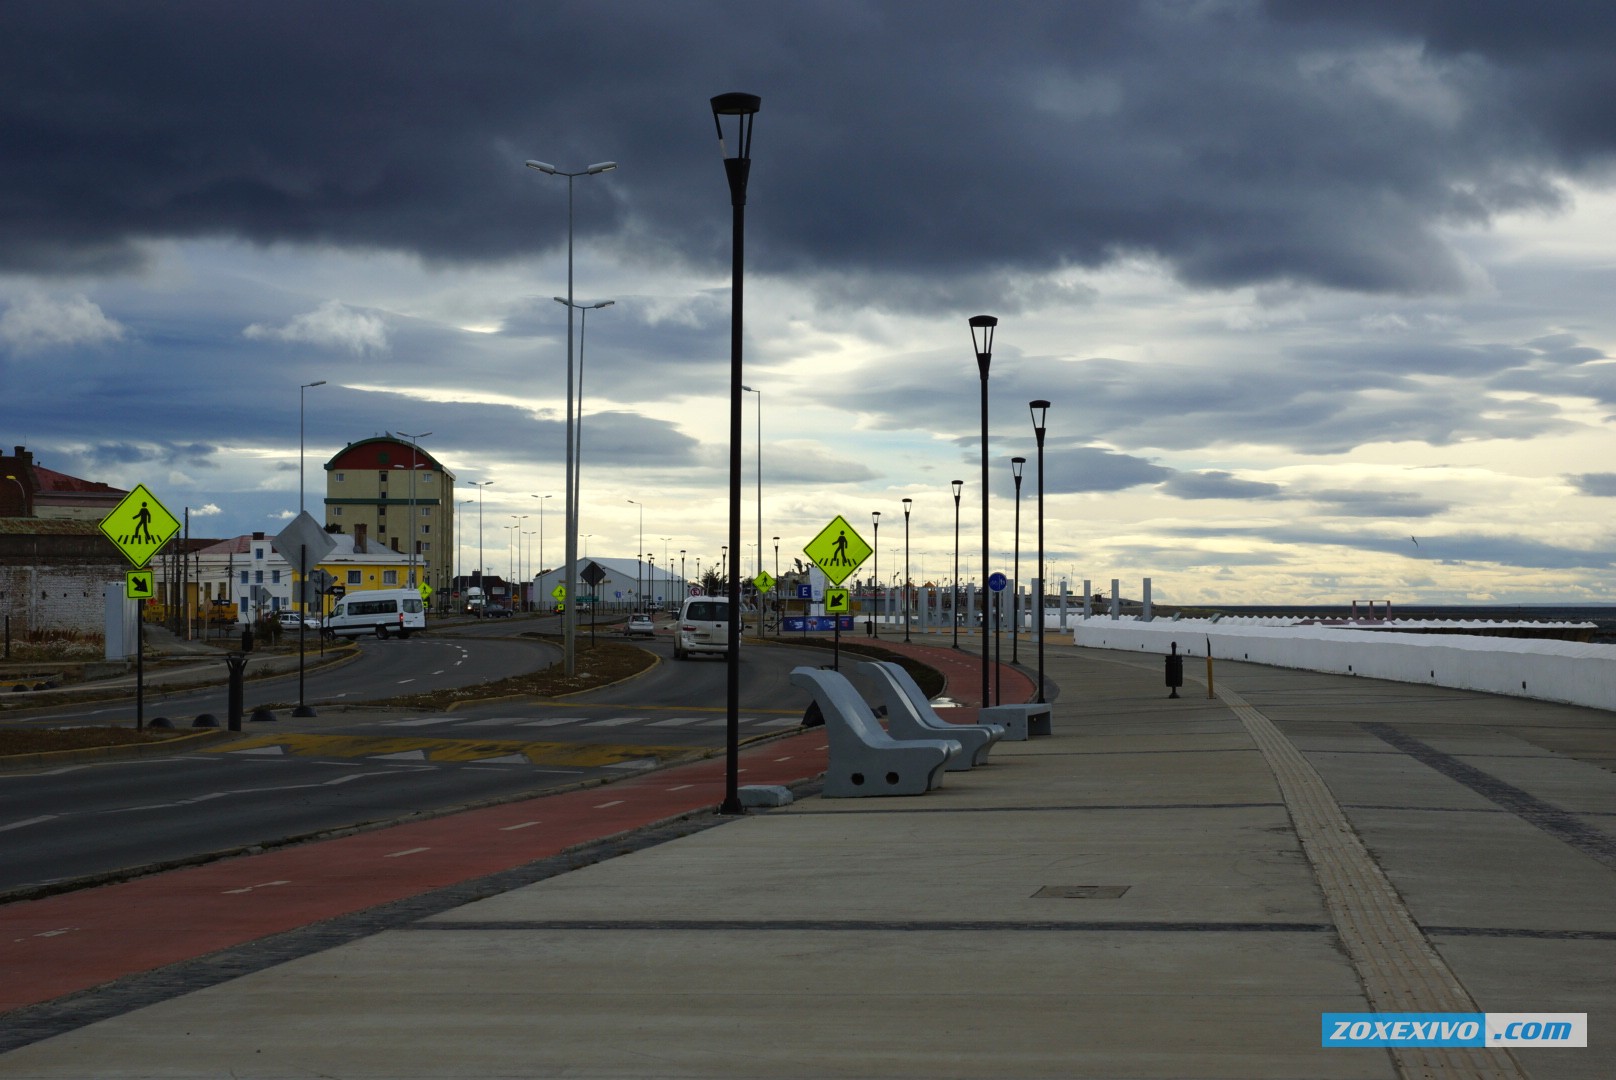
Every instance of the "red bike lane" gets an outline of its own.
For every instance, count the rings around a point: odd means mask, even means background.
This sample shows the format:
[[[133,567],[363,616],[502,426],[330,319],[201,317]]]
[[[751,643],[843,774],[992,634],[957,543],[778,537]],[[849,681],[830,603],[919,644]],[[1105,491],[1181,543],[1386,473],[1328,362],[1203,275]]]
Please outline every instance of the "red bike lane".
[[[563,854],[571,849],[716,808],[724,799],[726,760],[720,755],[606,783],[371,830],[0,907],[0,1012],[34,1004],[309,925]],[[827,739],[820,727],[742,747],[737,778],[741,785],[788,785],[814,779],[827,768]],[[962,723],[974,720],[980,687],[980,659],[967,652],[881,640],[880,646],[922,659],[944,673],[949,696],[963,705],[943,714]],[[1008,665],[1001,671],[1007,700],[1030,701],[1032,681]]]

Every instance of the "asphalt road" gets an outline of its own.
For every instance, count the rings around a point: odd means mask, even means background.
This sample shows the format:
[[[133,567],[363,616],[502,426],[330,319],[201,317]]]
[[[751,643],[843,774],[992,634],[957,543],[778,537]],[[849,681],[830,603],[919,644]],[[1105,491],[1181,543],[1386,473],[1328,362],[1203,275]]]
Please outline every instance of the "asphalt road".
[[[491,620],[462,633],[363,643],[363,661],[307,678],[307,699],[318,706],[316,718],[249,725],[244,738],[169,757],[79,764],[43,772],[0,774],[0,892],[236,849],[623,774],[720,748],[726,739],[725,666],[720,657],[674,662],[666,637],[642,643],[664,661],[639,678],[550,705],[507,700],[441,714],[344,706],[359,696],[387,696],[426,685],[467,684],[546,662],[534,642],[488,636],[521,627],[524,620]],[[741,734],[744,739],[796,727],[809,699],[787,681],[791,667],[827,663],[822,650],[748,645],[742,651]],[[176,696],[161,707],[173,715],[224,710],[221,690]],[[296,676],[249,686],[248,700],[295,700]]]

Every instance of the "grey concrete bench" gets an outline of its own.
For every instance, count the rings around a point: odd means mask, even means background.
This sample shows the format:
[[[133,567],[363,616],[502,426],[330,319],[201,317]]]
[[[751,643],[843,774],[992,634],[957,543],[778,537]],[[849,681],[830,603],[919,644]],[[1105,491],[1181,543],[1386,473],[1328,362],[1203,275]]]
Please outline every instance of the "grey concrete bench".
[[[883,729],[853,685],[839,672],[809,667],[797,667],[790,674],[791,683],[811,693],[823,714],[829,742],[829,760],[823,793],[827,797],[847,797],[922,794],[938,786],[948,763],[963,752],[960,742],[951,739],[897,740]]]
[[[1031,736],[1052,736],[1052,710],[1049,704],[1030,703],[987,707],[980,710],[979,722],[1001,724],[1006,728],[1005,741],[1025,741]]]
[[[968,724],[952,723],[940,717],[908,671],[899,664],[887,661],[860,662],[859,669],[871,677],[881,689],[887,710],[888,733],[901,740],[947,738],[962,743],[963,752],[948,764],[948,771],[963,771],[986,762],[991,747],[1005,735],[1005,728],[996,724]]]

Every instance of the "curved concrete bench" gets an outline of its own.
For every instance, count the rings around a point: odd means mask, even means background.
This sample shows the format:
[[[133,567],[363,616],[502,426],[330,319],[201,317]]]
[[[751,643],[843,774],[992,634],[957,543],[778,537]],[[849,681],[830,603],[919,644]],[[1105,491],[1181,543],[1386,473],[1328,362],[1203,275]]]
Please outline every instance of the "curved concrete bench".
[[[829,741],[829,760],[823,794],[827,797],[849,797],[922,794],[938,786],[948,763],[963,752],[959,741],[950,739],[899,740],[886,733],[851,683],[839,672],[800,666],[790,673],[790,682],[810,692],[821,709]]]
[[[1028,703],[1024,704],[996,705],[979,710],[979,721],[987,723],[1003,724],[1006,730],[1005,741],[1025,741],[1031,736],[1052,736],[1052,707],[1046,703]]]
[[[888,733],[901,740],[947,738],[962,743],[963,752],[948,764],[948,771],[963,771],[986,762],[990,749],[1005,735],[1005,727],[995,724],[963,724],[950,722],[939,716],[913,678],[900,664],[888,661],[860,662],[859,669],[871,676],[881,689],[887,708]]]

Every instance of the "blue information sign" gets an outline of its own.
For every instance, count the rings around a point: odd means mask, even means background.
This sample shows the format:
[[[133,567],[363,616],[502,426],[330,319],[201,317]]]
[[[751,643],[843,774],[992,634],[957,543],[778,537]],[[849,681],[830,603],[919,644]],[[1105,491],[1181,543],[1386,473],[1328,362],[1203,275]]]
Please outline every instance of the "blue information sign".
[[[1008,579],[1002,572],[993,572],[988,579],[988,585],[990,589],[995,592],[1003,591],[1007,587]]]

